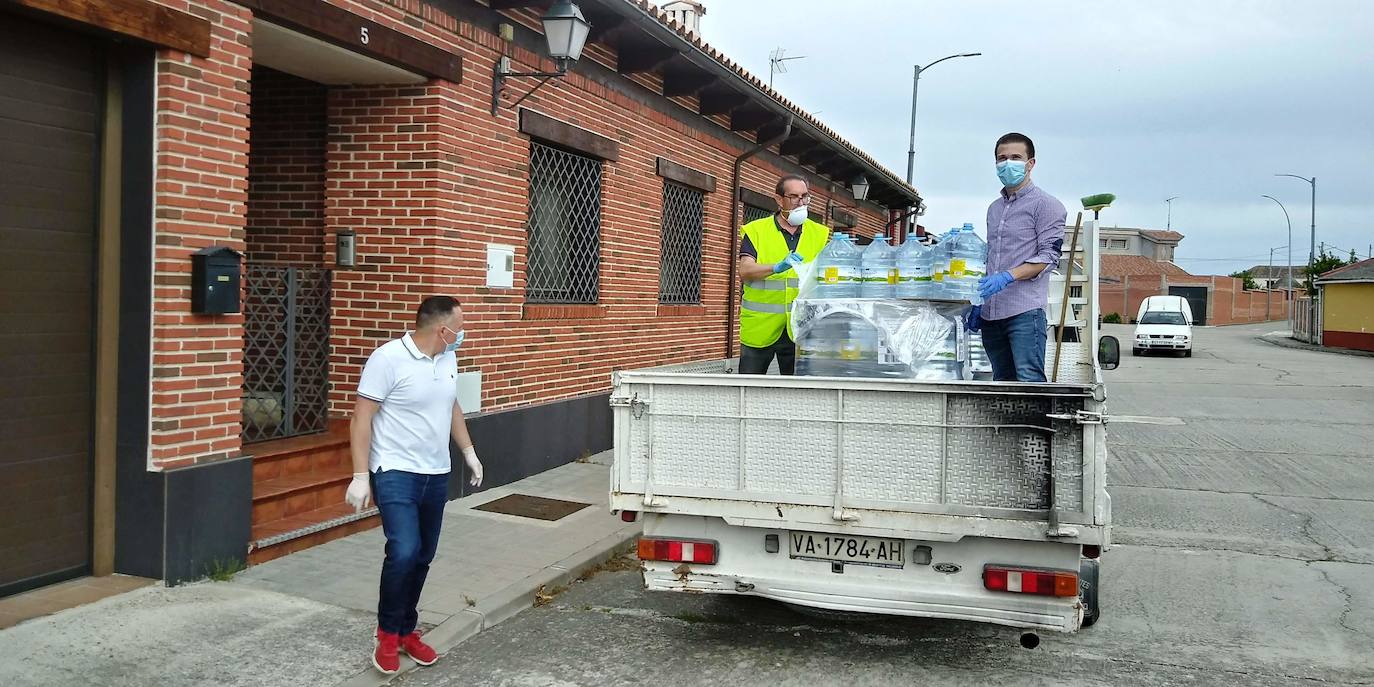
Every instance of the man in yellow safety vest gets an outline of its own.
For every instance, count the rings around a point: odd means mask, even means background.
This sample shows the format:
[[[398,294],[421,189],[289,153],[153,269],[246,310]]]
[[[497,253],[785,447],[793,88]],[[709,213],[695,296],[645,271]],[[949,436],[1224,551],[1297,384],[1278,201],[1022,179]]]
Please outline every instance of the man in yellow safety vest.
[[[776,355],[781,375],[790,375],[794,373],[796,350],[790,326],[790,308],[798,292],[799,282],[795,267],[814,260],[829,241],[830,228],[808,219],[809,188],[805,178],[795,175],[785,175],[779,180],[775,189],[778,213],[746,224],[742,229],[738,271],[743,287],[740,312],[741,354],[739,372],[743,374],[765,374]]]

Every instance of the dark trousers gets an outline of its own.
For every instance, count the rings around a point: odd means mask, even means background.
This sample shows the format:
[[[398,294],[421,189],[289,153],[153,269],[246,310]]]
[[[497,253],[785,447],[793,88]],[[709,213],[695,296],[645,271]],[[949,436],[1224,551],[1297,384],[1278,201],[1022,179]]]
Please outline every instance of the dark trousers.
[[[981,327],[983,344],[993,369],[994,381],[1045,382],[1044,361],[1046,349],[1047,321],[1044,309],[1037,308],[1012,317],[999,320],[983,320]]]
[[[384,560],[381,572],[378,623],[382,631],[403,636],[415,631],[418,621],[418,602],[432,561],[436,553],[447,496],[449,474],[426,475],[395,470],[371,473],[373,497],[380,511],[386,543]]]
[[[784,329],[778,341],[771,346],[764,348],[758,348],[742,345],[739,366],[739,374],[766,374],[775,356],[777,357],[780,374],[793,376],[795,368],[796,349],[795,344]]]

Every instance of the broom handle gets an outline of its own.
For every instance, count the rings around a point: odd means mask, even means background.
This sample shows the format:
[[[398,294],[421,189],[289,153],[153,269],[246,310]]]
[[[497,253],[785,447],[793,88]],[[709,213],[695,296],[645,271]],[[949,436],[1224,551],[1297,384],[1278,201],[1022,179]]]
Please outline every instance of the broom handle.
[[[1075,253],[1081,227],[1082,217],[1082,212],[1078,212],[1072,236],[1065,277],[1065,281],[1058,329],[1056,335],[1056,347],[1051,382],[1057,382],[1062,349],[1063,336],[1071,289],[1071,281],[1074,263],[1072,258]]]

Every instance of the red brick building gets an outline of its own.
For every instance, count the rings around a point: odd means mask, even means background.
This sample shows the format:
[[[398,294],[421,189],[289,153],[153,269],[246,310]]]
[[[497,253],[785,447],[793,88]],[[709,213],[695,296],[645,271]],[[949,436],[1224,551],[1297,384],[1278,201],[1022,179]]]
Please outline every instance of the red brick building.
[[[772,210],[771,186],[782,172],[810,178],[814,211],[833,226],[871,236],[919,198],[898,177],[647,4],[636,0],[578,0],[592,29],[580,61],[527,96],[539,79],[509,78],[493,106],[495,71],[503,56],[520,72],[553,72],[538,21],[548,0],[15,0],[0,6],[0,58],[15,66],[2,84],[14,105],[0,111],[0,173],[26,202],[0,204],[1,293],[13,316],[0,352],[10,378],[0,394],[15,428],[0,439],[0,480],[20,496],[0,538],[0,596],[79,574],[117,571],[179,582],[252,553],[258,561],[374,522],[340,508],[347,471],[347,439],[331,429],[346,417],[361,365],[373,348],[405,331],[422,296],[444,292],[462,300],[467,320],[460,389],[490,485],[505,483],[611,446],[608,394],[612,370],[727,355],[735,340],[734,242],[737,222]],[[871,185],[866,202],[855,202],[848,185],[862,174]],[[236,308],[214,306],[237,281]],[[454,474],[452,497],[461,496],[466,480]]]
[[[1287,320],[1291,292],[1282,290],[1245,290],[1241,279],[1223,276],[1206,276],[1192,275],[1172,262],[1155,260],[1139,255],[1104,255],[1100,257],[1099,293],[1100,311],[1104,316],[1115,312],[1127,323],[1132,322],[1145,298],[1156,295],[1178,295],[1189,299],[1196,323],[1204,325],[1221,325]]]

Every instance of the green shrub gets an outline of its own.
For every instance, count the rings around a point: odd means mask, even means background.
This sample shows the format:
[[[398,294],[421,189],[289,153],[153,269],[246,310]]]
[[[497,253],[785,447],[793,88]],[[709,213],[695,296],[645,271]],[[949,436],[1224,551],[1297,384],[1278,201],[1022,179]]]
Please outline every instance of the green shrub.
[[[1122,324],[1122,318],[1120,314],[1113,312],[1106,315],[1103,319],[1104,323],[1118,324]]]

